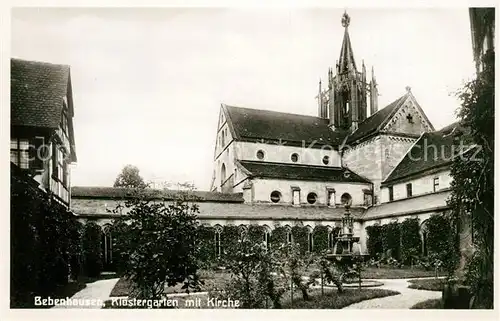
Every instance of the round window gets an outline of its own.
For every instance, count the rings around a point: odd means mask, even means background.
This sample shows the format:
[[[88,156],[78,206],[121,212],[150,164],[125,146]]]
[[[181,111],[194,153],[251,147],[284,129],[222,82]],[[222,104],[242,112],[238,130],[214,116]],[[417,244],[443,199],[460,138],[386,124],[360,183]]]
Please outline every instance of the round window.
[[[274,203],[278,203],[280,201],[281,197],[281,193],[278,191],[273,191],[271,194],[271,201]]]
[[[297,153],[293,153],[291,156],[292,163],[293,162],[297,162],[299,158],[299,155]]]
[[[312,204],[316,203],[317,199],[317,194],[312,192],[307,195],[307,200],[309,204]]]
[[[256,155],[258,159],[262,160],[263,158],[264,160],[264,151],[260,150],[259,150]]]
[[[324,156],[322,162],[323,160],[323,164],[328,165],[329,163],[329,156]]]

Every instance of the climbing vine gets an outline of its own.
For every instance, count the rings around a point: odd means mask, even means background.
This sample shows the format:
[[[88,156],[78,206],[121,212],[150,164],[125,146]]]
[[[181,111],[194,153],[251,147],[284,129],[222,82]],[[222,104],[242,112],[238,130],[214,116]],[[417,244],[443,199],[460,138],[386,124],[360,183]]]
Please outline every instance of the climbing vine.
[[[404,264],[408,264],[413,265],[421,252],[422,244],[420,234],[420,220],[417,218],[407,218],[400,224],[401,236],[401,258]]]
[[[451,196],[448,203],[452,209],[452,219],[455,226],[470,224],[472,232],[473,255],[469,256],[464,252],[464,259],[468,259],[466,267],[466,283],[471,286],[474,297],[474,306],[481,308],[493,308],[494,242],[494,134],[495,110],[494,106],[495,98],[495,54],[493,50],[489,50],[482,58],[484,67],[474,80],[467,83],[457,94],[462,103],[458,115],[462,125],[469,129],[471,142],[479,146],[460,157],[455,157],[451,167],[451,175],[453,179]],[[485,16],[486,24],[494,23],[495,10],[491,10]]]
[[[314,244],[313,251],[317,253],[320,253],[328,249],[328,229],[326,226],[320,225],[316,225],[313,231],[313,236]]]
[[[367,249],[370,256],[374,258],[380,257],[383,252],[382,227],[383,226],[377,225],[373,225],[371,226],[367,226],[366,229],[367,234],[368,238],[367,243]]]
[[[292,229],[293,242],[299,246],[300,252],[300,253],[304,253],[308,251],[308,232],[309,234],[307,227],[302,226],[298,225],[295,225]]]

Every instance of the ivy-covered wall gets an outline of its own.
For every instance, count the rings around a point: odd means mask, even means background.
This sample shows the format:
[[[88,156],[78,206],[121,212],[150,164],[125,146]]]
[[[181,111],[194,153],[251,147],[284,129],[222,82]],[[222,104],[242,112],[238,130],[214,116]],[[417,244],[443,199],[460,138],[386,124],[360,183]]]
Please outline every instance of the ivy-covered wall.
[[[25,175],[15,167],[11,166],[11,213],[10,219],[11,229],[11,263],[10,267],[11,279],[10,307],[33,307],[35,295],[46,297],[53,295],[58,287],[66,285],[70,275],[76,278],[80,271],[81,244],[80,243],[81,225],[72,214],[49,195],[40,190],[31,178]]]

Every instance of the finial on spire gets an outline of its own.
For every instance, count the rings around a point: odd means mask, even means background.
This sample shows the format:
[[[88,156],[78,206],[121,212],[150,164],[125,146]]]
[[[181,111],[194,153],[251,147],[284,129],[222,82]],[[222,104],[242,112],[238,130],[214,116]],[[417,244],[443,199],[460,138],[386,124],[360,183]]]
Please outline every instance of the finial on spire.
[[[411,91],[411,87],[410,86],[406,86],[405,88],[408,93],[412,92]]]
[[[350,22],[350,17],[347,13],[346,11],[345,11],[342,17],[342,18],[341,22],[343,27],[347,28],[349,26]]]

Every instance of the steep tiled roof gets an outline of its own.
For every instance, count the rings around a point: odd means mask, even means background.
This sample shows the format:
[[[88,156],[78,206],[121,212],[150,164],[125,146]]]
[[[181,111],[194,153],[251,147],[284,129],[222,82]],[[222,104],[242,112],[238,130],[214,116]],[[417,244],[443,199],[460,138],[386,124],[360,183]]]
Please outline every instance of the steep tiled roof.
[[[267,204],[254,204],[211,202],[206,201],[198,204],[200,213],[196,215],[201,219],[223,219],[262,220],[308,220],[317,221],[340,220],[345,213],[345,209],[340,207],[336,208],[331,208],[324,206],[303,206],[299,207],[283,205]],[[111,213],[107,211],[105,206],[94,203],[90,204],[75,198],[72,202],[72,211],[76,214],[83,217],[93,217],[106,216],[111,217],[120,215]],[[365,210],[364,208],[351,208],[350,211],[354,219],[360,218]]]
[[[98,187],[88,187],[90,186],[80,187],[76,186],[71,188],[71,198],[84,198],[107,199],[128,199],[136,197],[140,192],[142,196],[153,199],[164,199],[171,200],[176,199],[185,195],[186,191],[170,190],[160,190],[148,189],[139,191],[131,188]],[[190,195],[188,199],[192,199],[197,201],[204,202],[208,201],[213,202],[243,202],[242,193],[224,193],[200,191],[190,191],[188,194]]]
[[[253,161],[240,161],[240,164],[254,177],[260,177],[295,180],[316,180],[325,181],[348,182],[357,182],[368,183],[370,182],[366,179],[345,168],[320,166],[307,165],[289,164]]]
[[[15,59],[11,59],[11,125],[36,127],[57,128],[60,124],[63,105],[63,97],[67,95],[68,89],[70,70],[69,66]]]
[[[384,182],[386,184],[424,171],[449,164],[454,156],[459,152],[459,142],[454,134],[458,131],[452,129],[457,128],[458,123],[453,124],[445,127],[439,131],[435,132],[424,133],[411,149],[408,152],[403,159],[390,174]]]
[[[387,122],[390,118],[390,117],[404,102],[408,96],[408,93],[407,93],[393,102],[387,106],[379,110],[374,114],[369,117],[359,124],[358,128],[353,134],[349,136],[346,142],[348,144],[356,142],[356,141],[375,133],[382,129]]]
[[[443,191],[428,194],[381,204],[369,208],[362,217],[362,220],[380,219],[384,217],[393,217],[405,215],[414,215],[419,213],[444,210],[448,208],[446,201],[451,193],[450,190],[443,190]]]
[[[309,146],[313,141],[318,148],[324,145],[329,145],[336,148],[342,141],[346,133],[332,131],[328,125],[328,120],[322,118],[310,116],[285,113],[273,111],[246,108],[223,105],[227,111],[228,117],[237,140],[250,141],[258,141],[262,140],[275,141],[281,140],[286,145],[305,142]]]

